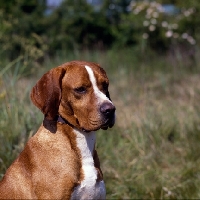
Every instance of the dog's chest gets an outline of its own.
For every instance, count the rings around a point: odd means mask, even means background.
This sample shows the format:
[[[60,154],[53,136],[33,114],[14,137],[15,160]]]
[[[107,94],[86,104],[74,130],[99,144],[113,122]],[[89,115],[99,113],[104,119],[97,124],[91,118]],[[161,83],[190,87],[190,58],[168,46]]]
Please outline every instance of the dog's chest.
[[[75,187],[73,192],[71,196],[71,199],[105,199],[105,186],[103,180],[97,182],[97,171],[94,166],[94,162],[92,154],[93,152],[96,138],[95,136],[95,132],[86,133],[75,130],[77,145],[80,150],[82,159],[82,169],[84,174],[84,178],[81,182],[79,186]]]

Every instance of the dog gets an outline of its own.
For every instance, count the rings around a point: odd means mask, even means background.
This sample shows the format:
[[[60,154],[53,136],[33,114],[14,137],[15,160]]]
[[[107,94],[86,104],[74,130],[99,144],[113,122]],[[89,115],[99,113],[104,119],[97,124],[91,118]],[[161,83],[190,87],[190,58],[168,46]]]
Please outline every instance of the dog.
[[[30,96],[34,105],[40,109],[44,115],[44,119],[42,124],[39,129],[33,137],[31,137],[18,157],[8,169],[0,183],[0,199],[106,199],[106,191],[97,151],[95,149],[95,132],[99,129],[107,129],[112,127],[115,122],[115,107],[111,101],[108,89],[109,83],[106,73],[98,64],[84,61],[71,61],[52,69],[42,76],[33,88]]]

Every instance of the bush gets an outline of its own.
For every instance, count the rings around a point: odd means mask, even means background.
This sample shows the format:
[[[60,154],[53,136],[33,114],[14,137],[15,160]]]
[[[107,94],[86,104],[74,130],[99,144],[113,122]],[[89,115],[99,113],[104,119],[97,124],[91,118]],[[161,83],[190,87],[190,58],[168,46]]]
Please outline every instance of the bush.
[[[192,49],[197,42],[198,38],[196,32],[196,27],[199,27],[200,21],[198,20],[193,20],[199,15],[199,11],[194,7],[183,8],[172,5],[163,5],[155,1],[148,2],[146,1],[141,1],[137,2],[133,1],[130,5],[130,9],[132,10],[132,15],[131,13],[128,20],[132,22],[138,30],[138,40],[141,43],[145,41],[146,47],[150,46],[149,47],[159,52],[165,52],[171,49],[179,47],[185,50],[187,48]],[[165,8],[170,8],[172,9],[166,12]]]
[[[48,17],[49,21],[48,31],[47,36],[48,34],[48,41],[50,45],[50,49],[51,49],[53,53],[55,49],[63,48],[64,49],[73,49],[78,47],[81,48],[91,48],[104,46],[108,47],[112,44],[114,37],[111,30],[109,26],[108,20],[107,20],[105,15],[100,12],[96,12],[93,7],[88,4],[87,2],[82,0],[78,1],[65,0],[59,8],[54,11],[51,16]]]
[[[200,21],[200,3],[193,1],[189,2],[185,0],[178,4],[175,3],[174,12],[164,12],[164,6],[156,1],[132,1],[128,0],[104,1],[103,5],[97,9],[89,4],[84,0],[78,0],[74,1],[68,0],[63,1],[61,5],[53,10],[50,14],[46,14],[46,6],[45,1],[32,1],[18,0],[10,1],[2,1],[5,3],[0,3],[1,8],[0,13],[0,24],[1,28],[0,33],[1,52],[0,53],[2,57],[7,56],[10,60],[22,55],[33,60],[37,60],[47,55],[55,55],[56,51],[64,50],[91,49],[105,49],[114,47],[118,48],[138,45],[143,53],[148,47],[160,53],[170,52],[174,55],[174,49],[184,57],[189,55],[191,59],[195,60],[195,48],[200,39],[199,33]]]
[[[15,6],[10,2],[9,6],[2,7],[0,11],[0,24],[1,28],[0,33],[0,42],[1,46],[0,55],[9,59],[13,59],[21,55],[27,58],[32,60],[36,60],[39,58],[44,56],[44,52],[48,49],[44,42],[44,38],[39,34],[44,31],[39,30],[41,26],[42,20],[34,20],[40,18],[42,12],[38,12],[41,6],[35,7],[35,5],[31,8],[35,10],[30,13],[26,13],[31,10],[30,9],[31,6],[25,6],[26,4],[21,1],[17,1]],[[23,11],[28,8],[27,12]]]

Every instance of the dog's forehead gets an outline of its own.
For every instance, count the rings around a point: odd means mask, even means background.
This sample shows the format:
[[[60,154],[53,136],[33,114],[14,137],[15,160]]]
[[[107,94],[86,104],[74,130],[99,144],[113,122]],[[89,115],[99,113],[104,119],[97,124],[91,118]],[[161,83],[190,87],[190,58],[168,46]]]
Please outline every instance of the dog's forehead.
[[[86,71],[86,67],[89,67],[94,75],[95,78],[97,82],[101,82],[104,81],[108,82],[108,79],[105,71],[99,65],[95,63],[84,62],[72,63],[74,62],[70,63],[66,66],[67,68],[66,73],[64,79],[69,80],[66,82],[70,82],[70,84],[76,85],[80,85],[84,83],[85,84],[89,84],[91,81],[87,69]]]

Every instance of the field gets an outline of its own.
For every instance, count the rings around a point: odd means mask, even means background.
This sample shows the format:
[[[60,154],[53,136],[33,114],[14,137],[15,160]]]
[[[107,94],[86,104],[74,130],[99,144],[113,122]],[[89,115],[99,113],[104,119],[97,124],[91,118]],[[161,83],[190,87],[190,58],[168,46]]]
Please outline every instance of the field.
[[[188,62],[179,56],[158,56],[153,53],[142,53],[134,49],[128,49],[126,50],[115,50],[103,52],[96,51],[70,52],[58,53],[56,57],[51,59],[47,58],[42,64],[35,63],[31,63],[27,60],[22,62],[20,57],[12,62],[4,60],[0,62],[0,178],[2,177],[6,169],[19,153],[22,149],[27,139],[33,135],[39,126],[42,120],[42,115],[38,109],[34,107],[29,98],[29,94],[32,87],[41,75],[49,69],[71,60],[85,60],[98,62],[107,72],[110,82],[110,95],[117,109],[117,118],[115,127],[106,131],[100,130],[97,135],[97,147],[106,184],[108,199],[196,199],[200,198],[200,77],[199,53],[196,56],[196,63],[192,61]]]

